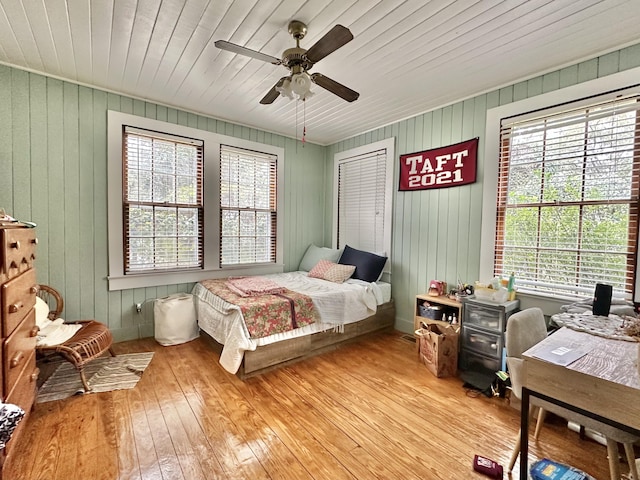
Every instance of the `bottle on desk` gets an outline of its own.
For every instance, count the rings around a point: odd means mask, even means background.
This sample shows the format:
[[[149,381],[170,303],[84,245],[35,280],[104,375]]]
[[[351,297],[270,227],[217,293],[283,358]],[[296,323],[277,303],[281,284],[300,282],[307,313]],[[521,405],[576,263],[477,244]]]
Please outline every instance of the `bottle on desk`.
[[[507,289],[509,293],[508,296],[508,300],[512,301],[515,300],[515,294],[516,296],[515,287],[515,274],[516,273],[512,272],[509,278],[508,282]]]

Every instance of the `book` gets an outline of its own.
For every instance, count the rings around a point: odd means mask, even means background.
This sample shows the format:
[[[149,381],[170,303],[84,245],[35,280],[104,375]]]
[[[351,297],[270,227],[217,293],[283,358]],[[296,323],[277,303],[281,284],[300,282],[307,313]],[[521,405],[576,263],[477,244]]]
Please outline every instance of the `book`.
[[[532,480],[595,480],[591,476],[571,466],[559,463],[546,458],[543,459],[536,462],[530,467],[530,475]]]

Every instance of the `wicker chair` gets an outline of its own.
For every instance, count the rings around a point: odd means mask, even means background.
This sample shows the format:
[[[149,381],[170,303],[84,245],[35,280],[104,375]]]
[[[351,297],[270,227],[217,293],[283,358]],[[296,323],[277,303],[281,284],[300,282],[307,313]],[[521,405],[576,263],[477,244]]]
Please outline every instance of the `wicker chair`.
[[[48,346],[36,346],[36,351],[43,356],[48,356],[58,354],[75,366],[80,375],[85,391],[91,391],[84,374],[84,365],[108,351],[112,356],[116,356],[112,348],[113,338],[108,328],[103,324],[94,320],[81,320],[67,323],[79,324],[83,325],[70,339],[61,344]],[[64,307],[64,302],[59,292],[50,286],[44,285],[39,285],[37,295],[50,306],[49,319],[54,320],[59,317]]]

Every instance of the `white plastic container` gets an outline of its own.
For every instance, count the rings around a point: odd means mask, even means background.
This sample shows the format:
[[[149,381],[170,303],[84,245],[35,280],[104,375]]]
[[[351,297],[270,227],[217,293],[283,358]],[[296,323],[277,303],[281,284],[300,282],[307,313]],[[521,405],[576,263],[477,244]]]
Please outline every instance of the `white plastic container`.
[[[474,292],[477,299],[483,300],[487,300],[492,301],[498,303],[503,303],[507,301],[509,296],[509,291],[505,288],[501,287],[498,289],[494,289],[483,286],[476,285]]]
[[[187,293],[180,293],[161,298],[155,300],[154,305],[154,315],[155,331],[154,335],[157,342],[164,346],[176,345],[193,340],[199,336],[199,329],[197,324],[196,313],[192,295]]]

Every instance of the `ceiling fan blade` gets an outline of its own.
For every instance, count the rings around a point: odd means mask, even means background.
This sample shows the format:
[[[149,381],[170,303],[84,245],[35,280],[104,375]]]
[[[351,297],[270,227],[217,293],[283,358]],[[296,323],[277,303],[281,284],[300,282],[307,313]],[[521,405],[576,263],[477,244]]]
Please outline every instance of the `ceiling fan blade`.
[[[235,44],[223,40],[219,40],[213,43],[218,48],[238,54],[247,56],[270,63],[277,65],[281,65],[281,60],[275,57]]]
[[[277,99],[280,94],[276,89],[277,87],[281,87],[285,80],[289,77],[282,77],[270,90],[260,101],[260,103],[265,105],[273,103]]]
[[[353,102],[359,98],[359,93],[319,73],[311,73],[311,78],[314,83],[349,102]]]
[[[335,25],[332,29],[313,45],[306,53],[306,58],[314,64],[344,45],[354,38],[349,29],[341,25]]]

